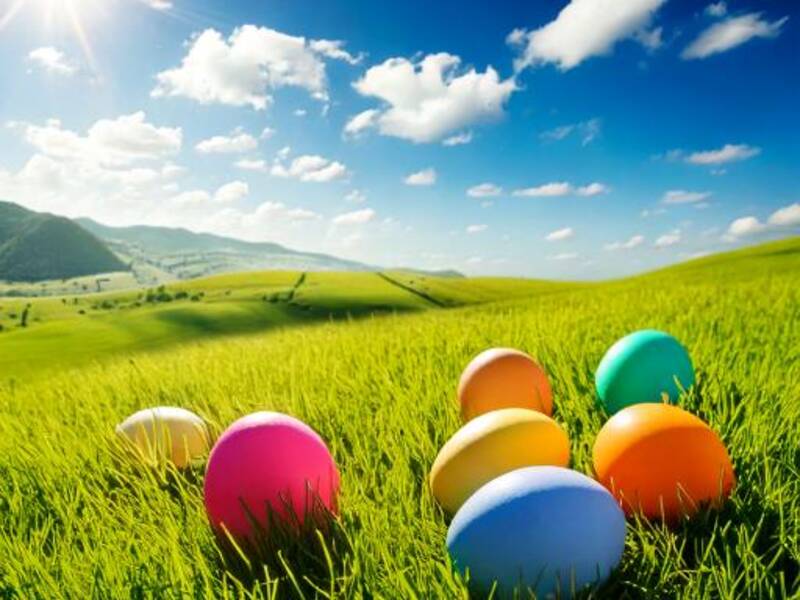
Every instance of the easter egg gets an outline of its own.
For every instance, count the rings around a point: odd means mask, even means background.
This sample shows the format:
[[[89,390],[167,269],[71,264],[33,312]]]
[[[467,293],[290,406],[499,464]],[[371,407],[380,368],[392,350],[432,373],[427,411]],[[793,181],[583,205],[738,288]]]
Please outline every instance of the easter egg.
[[[506,473],[481,487],[462,505],[450,525],[447,536],[447,546],[455,567],[462,573],[469,572],[470,586],[485,594],[497,582],[497,597],[511,597],[516,586],[522,589],[521,597],[526,597],[525,588],[532,588],[538,598],[569,598],[584,588],[601,584],[618,564],[623,553],[626,527],[624,514],[611,494],[597,482],[578,472],[556,466],[532,466]]]
[[[692,363],[687,351],[675,338],[664,332],[653,330],[641,330],[626,336],[619,340],[606,352],[597,369],[595,377],[597,396],[601,405],[611,414],[633,404],[649,402],[654,403],[668,401],[674,403],[681,393],[681,388],[687,389],[693,385],[695,378]]]
[[[593,450],[594,469],[598,480],[618,498],[625,511],[630,514],[637,512],[648,518],[662,518],[669,523],[684,515],[689,516],[696,512],[701,504],[719,505],[730,493],[735,483],[733,468],[727,451],[716,433],[700,419],[678,407],[667,404],[639,404],[623,409],[608,420],[597,436]]]
[[[510,408],[485,413],[473,419],[460,428],[444,445],[436,458],[430,473],[430,487],[435,498],[446,511],[454,513],[473,492],[489,481],[505,473],[525,466],[544,465],[567,466],[569,459],[569,440],[563,429],[549,417],[541,413],[526,409]]]
[[[505,408],[525,408],[538,411],[548,415],[552,415],[552,398],[550,386],[544,370],[528,355],[518,350],[505,348],[495,348],[484,351],[473,359],[462,373],[458,388],[458,394],[462,417],[465,421],[490,411]]]
[[[288,523],[302,523],[320,503],[330,512],[335,512],[339,485],[339,474],[334,460],[325,443],[315,431],[298,419],[277,412],[257,412],[236,420],[220,437],[210,453],[204,485],[205,506],[212,526],[218,532],[225,530],[235,538],[255,540],[260,532],[268,532],[270,521],[276,518]]]
[[[128,417],[116,428],[117,434],[125,440],[138,456],[147,462],[156,463],[165,460],[170,461],[178,467],[186,467],[195,459],[203,455],[208,450],[209,437],[206,425],[202,418],[188,410],[176,407],[155,407],[141,410]]]

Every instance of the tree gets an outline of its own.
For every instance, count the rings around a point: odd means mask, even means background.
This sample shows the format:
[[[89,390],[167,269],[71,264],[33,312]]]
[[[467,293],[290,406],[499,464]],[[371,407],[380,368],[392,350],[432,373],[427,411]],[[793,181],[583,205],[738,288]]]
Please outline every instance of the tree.
[[[20,326],[23,327],[27,327],[27,323],[30,309],[31,308],[31,304],[30,303],[26,305],[21,314],[20,321]]]

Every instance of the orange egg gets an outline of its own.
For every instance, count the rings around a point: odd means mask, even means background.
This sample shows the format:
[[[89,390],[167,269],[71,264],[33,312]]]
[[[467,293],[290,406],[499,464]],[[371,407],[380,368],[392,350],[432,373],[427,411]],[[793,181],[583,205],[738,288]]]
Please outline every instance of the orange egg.
[[[673,522],[683,515],[692,516],[704,503],[718,507],[730,493],[736,481],[729,455],[716,433],[700,419],[678,407],[667,404],[636,404],[623,409],[610,418],[598,434],[593,450],[594,467],[598,480],[616,496],[627,514],[639,513],[646,517]]]
[[[524,408],[537,411],[549,416],[552,414],[552,396],[548,379],[542,367],[526,354],[518,350],[505,348],[495,348],[484,351],[472,360],[462,374],[458,388],[458,394],[462,418],[466,421],[486,412],[506,408]]]

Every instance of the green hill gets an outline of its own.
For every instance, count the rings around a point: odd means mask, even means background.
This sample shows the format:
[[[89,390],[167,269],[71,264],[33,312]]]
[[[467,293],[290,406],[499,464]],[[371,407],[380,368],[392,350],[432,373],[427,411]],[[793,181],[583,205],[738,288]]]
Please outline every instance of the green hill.
[[[96,237],[69,219],[48,214],[30,211],[12,203],[0,202],[0,279],[10,281],[22,281],[26,282],[76,277],[86,275],[126,270],[127,266],[118,258]]]

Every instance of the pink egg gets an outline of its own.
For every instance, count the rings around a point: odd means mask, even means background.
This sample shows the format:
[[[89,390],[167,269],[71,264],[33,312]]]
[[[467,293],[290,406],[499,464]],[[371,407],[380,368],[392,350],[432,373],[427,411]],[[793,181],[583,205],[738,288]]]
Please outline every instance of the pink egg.
[[[276,412],[257,412],[237,420],[221,435],[210,454],[207,467],[204,490],[206,510],[213,528],[218,531],[226,530],[236,539],[252,538],[254,533],[251,517],[266,529],[269,518],[294,519],[293,512],[302,523],[317,499],[331,512],[336,512],[336,499],[339,488],[339,474],[333,458],[321,437],[307,425],[296,418]]]

